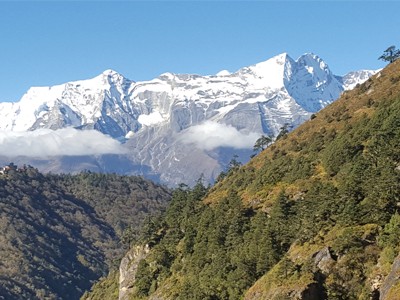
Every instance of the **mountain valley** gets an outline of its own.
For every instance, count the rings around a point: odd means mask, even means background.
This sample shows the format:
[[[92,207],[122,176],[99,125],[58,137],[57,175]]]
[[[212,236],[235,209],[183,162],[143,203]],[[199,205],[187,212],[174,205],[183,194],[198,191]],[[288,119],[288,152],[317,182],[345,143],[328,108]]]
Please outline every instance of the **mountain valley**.
[[[97,280],[115,268],[130,242],[125,236],[128,231],[131,240],[140,232],[141,225],[150,215],[159,213],[165,209],[170,198],[170,191],[138,177],[97,174],[87,172],[76,175],[43,175],[34,167],[10,165],[0,171],[0,220],[1,238],[0,254],[2,258],[0,265],[0,299],[77,299]]]

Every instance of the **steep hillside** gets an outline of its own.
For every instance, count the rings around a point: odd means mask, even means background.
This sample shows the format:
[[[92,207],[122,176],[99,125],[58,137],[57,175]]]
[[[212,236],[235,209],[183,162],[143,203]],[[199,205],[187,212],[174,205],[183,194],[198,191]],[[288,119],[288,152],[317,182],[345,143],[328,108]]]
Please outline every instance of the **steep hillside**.
[[[77,299],[101,276],[107,274],[110,269],[115,269],[116,263],[125,251],[122,241],[127,237],[133,240],[145,217],[162,210],[170,198],[169,191],[137,177],[123,177],[115,175],[103,175],[84,173],[75,176],[65,175],[43,175],[31,167],[16,168],[12,165],[0,172],[0,275],[0,299]]]
[[[122,236],[128,228],[132,239],[135,235],[144,220],[152,213],[159,213],[164,210],[171,196],[170,191],[166,188],[137,176],[125,176],[114,174],[102,174],[87,172],[83,172],[77,175],[61,174],[63,175],[47,175],[47,178],[75,197],[83,200],[93,208],[99,217],[100,217],[113,227],[118,236]]]
[[[171,204],[163,218],[148,223],[140,242],[128,252],[120,265],[119,299],[242,299],[397,299],[400,283],[395,274],[399,271],[400,219],[399,215],[400,183],[400,60],[390,65],[371,79],[351,91],[345,92],[339,100],[324,109],[291,133],[283,136],[275,143],[242,167],[234,165],[226,177],[208,191],[199,183],[192,189],[181,187],[175,191]],[[99,289],[95,289],[90,297],[101,294]],[[107,286],[112,286],[110,278]]]

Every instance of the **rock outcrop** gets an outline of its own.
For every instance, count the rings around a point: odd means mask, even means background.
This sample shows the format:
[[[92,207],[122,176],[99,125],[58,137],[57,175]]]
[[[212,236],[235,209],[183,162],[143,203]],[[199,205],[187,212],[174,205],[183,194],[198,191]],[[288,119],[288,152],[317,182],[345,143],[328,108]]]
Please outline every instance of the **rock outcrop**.
[[[134,247],[126,254],[122,260],[120,265],[119,290],[119,300],[128,300],[131,292],[133,291],[132,287],[136,279],[136,274],[139,263],[142,259],[145,259],[150,250],[149,245],[139,246]]]
[[[400,293],[399,295],[400,289],[400,255],[398,255],[393,262],[391,270],[384,280],[380,288],[379,295],[380,293],[379,300],[393,300],[400,299]]]

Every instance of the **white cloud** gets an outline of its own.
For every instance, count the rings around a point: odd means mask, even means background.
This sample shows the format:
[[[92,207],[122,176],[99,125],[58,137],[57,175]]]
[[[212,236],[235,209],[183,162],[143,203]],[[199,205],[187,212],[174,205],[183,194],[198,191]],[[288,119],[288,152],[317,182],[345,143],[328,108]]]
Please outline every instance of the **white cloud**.
[[[49,129],[41,129],[33,131],[23,132],[0,131],[0,155],[12,157],[18,156],[39,157],[59,156],[64,155],[71,156],[105,154],[121,154],[126,152],[119,142],[95,130],[78,130],[71,128],[66,128],[54,131]]]
[[[184,143],[195,144],[199,149],[210,150],[220,147],[230,147],[240,149],[252,148],[255,142],[259,137],[258,133],[245,134],[239,131],[235,128],[231,126],[210,121],[207,121],[199,125],[193,126],[182,133],[181,139]]]

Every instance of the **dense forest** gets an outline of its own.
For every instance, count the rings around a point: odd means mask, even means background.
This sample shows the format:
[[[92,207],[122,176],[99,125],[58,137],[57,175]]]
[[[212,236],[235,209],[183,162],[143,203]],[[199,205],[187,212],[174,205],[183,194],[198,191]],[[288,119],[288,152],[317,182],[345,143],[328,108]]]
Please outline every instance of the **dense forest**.
[[[119,261],[130,242],[126,237],[134,238],[142,222],[150,215],[164,210],[170,198],[170,191],[141,178],[113,175],[95,174],[87,172],[76,175],[43,175],[34,168],[27,166],[20,167],[10,164],[0,175],[0,254],[1,258],[0,269],[0,299],[77,299],[101,276],[118,267]]]
[[[396,61],[368,81],[343,95],[340,99],[317,114],[293,132],[282,135],[279,140],[255,157],[245,166],[236,165],[211,188],[204,187],[200,180],[193,188],[181,186],[174,191],[170,205],[162,216],[148,220],[121,265],[124,275],[114,273],[94,286],[84,299],[116,299],[119,290],[120,299],[336,299],[400,299],[400,282],[397,275],[400,270],[400,134],[400,61]],[[121,286],[115,282],[120,278]]]

